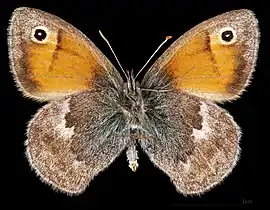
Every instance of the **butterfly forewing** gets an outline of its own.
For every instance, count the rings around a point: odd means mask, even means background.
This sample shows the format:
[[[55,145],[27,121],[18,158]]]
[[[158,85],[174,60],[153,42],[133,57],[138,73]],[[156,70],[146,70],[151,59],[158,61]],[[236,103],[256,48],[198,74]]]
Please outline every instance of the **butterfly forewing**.
[[[224,101],[237,98],[243,91],[250,79],[255,66],[259,44],[259,34],[258,23],[254,13],[249,10],[242,9],[228,12],[217,16],[199,24],[184,34],[171,45],[164,53],[153,65],[146,74],[142,82],[142,87],[149,89],[175,89],[184,91],[190,94],[215,101]]]
[[[9,30],[9,52],[12,72],[14,75],[18,86],[26,96],[44,101],[57,99],[67,95],[94,88],[97,81],[103,80],[103,83],[111,83],[112,86],[117,87],[121,86],[123,81],[120,75],[112,64],[90,40],[82,33],[70,24],[58,17],[37,9],[23,7],[15,10],[12,15]]]

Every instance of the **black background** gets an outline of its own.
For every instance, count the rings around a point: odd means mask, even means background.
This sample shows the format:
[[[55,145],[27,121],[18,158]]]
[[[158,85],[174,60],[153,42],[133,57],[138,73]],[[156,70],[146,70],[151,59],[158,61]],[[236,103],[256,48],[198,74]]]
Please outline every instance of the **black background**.
[[[177,207],[188,206],[215,205],[229,205],[250,206],[256,203],[254,190],[255,150],[255,142],[262,140],[257,137],[256,127],[258,126],[257,110],[258,100],[262,92],[262,84],[268,84],[269,76],[264,52],[266,47],[265,34],[270,26],[268,16],[263,10],[266,6],[256,1],[252,3],[232,1],[203,1],[199,2],[189,1],[99,1],[90,0],[84,2],[74,1],[73,3],[40,1],[33,2],[21,1],[9,1],[1,9],[0,29],[1,33],[1,87],[2,91],[1,104],[5,106],[2,113],[2,123],[3,137],[1,138],[3,159],[3,168],[2,173],[6,178],[2,180],[2,190],[5,194],[4,199],[9,205],[16,205],[29,208],[46,206],[51,208],[56,207],[84,207],[109,205],[114,206],[124,206],[129,207],[134,205],[145,206],[145,204],[152,206],[163,204]],[[139,169],[135,174],[128,167],[125,152],[106,170],[94,179],[91,184],[83,194],[75,197],[70,197],[54,191],[48,186],[41,182],[31,169],[24,155],[24,145],[26,126],[31,117],[43,105],[23,97],[16,87],[9,69],[7,42],[7,29],[10,16],[13,10],[21,6],[34,7],[59,16],[76,27],[87,35],[117,67],[111,52],[98,32],[99,28],[111,43],[121,63],[125,69],[132,69],[136,71],[142,67],[145,62],[167,35],[172,35],[173,39],[162,48],[155,58],[159,56],[173,41],[190,28],[203,21],[214,16],[230,10],[244,8],[253,10],[256,14],[259,21],[261,33],[261,41],[259,55],[256,70],[251,84],[241,98],[231,103],[227,103],[221,106],[228,110],[242,129],[243,135],[241,141],[241,158],[234,170],[223,182],[204,195],[198,196],[186,197],[176,192],[168,177],[152,165],[146,156],[140,150]]]

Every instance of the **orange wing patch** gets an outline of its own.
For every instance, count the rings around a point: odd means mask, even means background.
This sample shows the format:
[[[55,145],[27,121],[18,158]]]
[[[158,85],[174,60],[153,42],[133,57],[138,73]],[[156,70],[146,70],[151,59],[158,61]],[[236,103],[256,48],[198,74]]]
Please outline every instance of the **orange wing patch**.
[[[31,42],[27,45],[27,61],[29,72],[31,76],[30,79],[32,83],[36,84],[36,92],[43,94],[53,94],[71,92],[78,92],[90,88],[92,84],[93,78],[97,71],[100,65],[97,61],[95,57],[91,54],[89,46],[85,44],[82,40],[75,37],[67,33],[60,29],[55,35],[51,37],[48,43],[42,44]]]
[[[235,45],[222,45],[218,42],[218,38],[215,36],[210,36],[205,32],[194,37],[180,49],[178,49],[169,62],[164,67],[172,76],[176,78],[175,83],[176,87],[185,91],[192,92],[196,95],[204,94],[211,98],[210,94],[221,95],[230,96],[229,88],[236,77],[238,67],[241,66],[241,60],[237,59],[237,55],[241,53],[241,51],[239,47]]]

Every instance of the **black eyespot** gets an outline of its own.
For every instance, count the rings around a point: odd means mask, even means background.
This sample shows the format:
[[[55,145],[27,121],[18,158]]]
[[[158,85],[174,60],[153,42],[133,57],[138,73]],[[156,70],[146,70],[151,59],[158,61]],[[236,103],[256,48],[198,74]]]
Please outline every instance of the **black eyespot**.
[[[45,30],[41,29],[36,29],[34,35],[35,38],[39,41],[43,41],[47,36],[47,34]]]
[[[222,40],[226,42],[230,42],[234,37],[234,35],[232,31],[231,30],[227,30],[223,32],[222,32],[221,36]]]

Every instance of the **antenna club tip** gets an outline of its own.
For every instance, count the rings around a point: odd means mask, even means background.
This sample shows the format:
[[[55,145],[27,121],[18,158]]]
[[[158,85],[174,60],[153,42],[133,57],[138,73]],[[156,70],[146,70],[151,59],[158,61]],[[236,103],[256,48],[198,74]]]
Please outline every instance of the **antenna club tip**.
[[[172,36],[166,36],[166,40],[168,40],[172,38]]]

